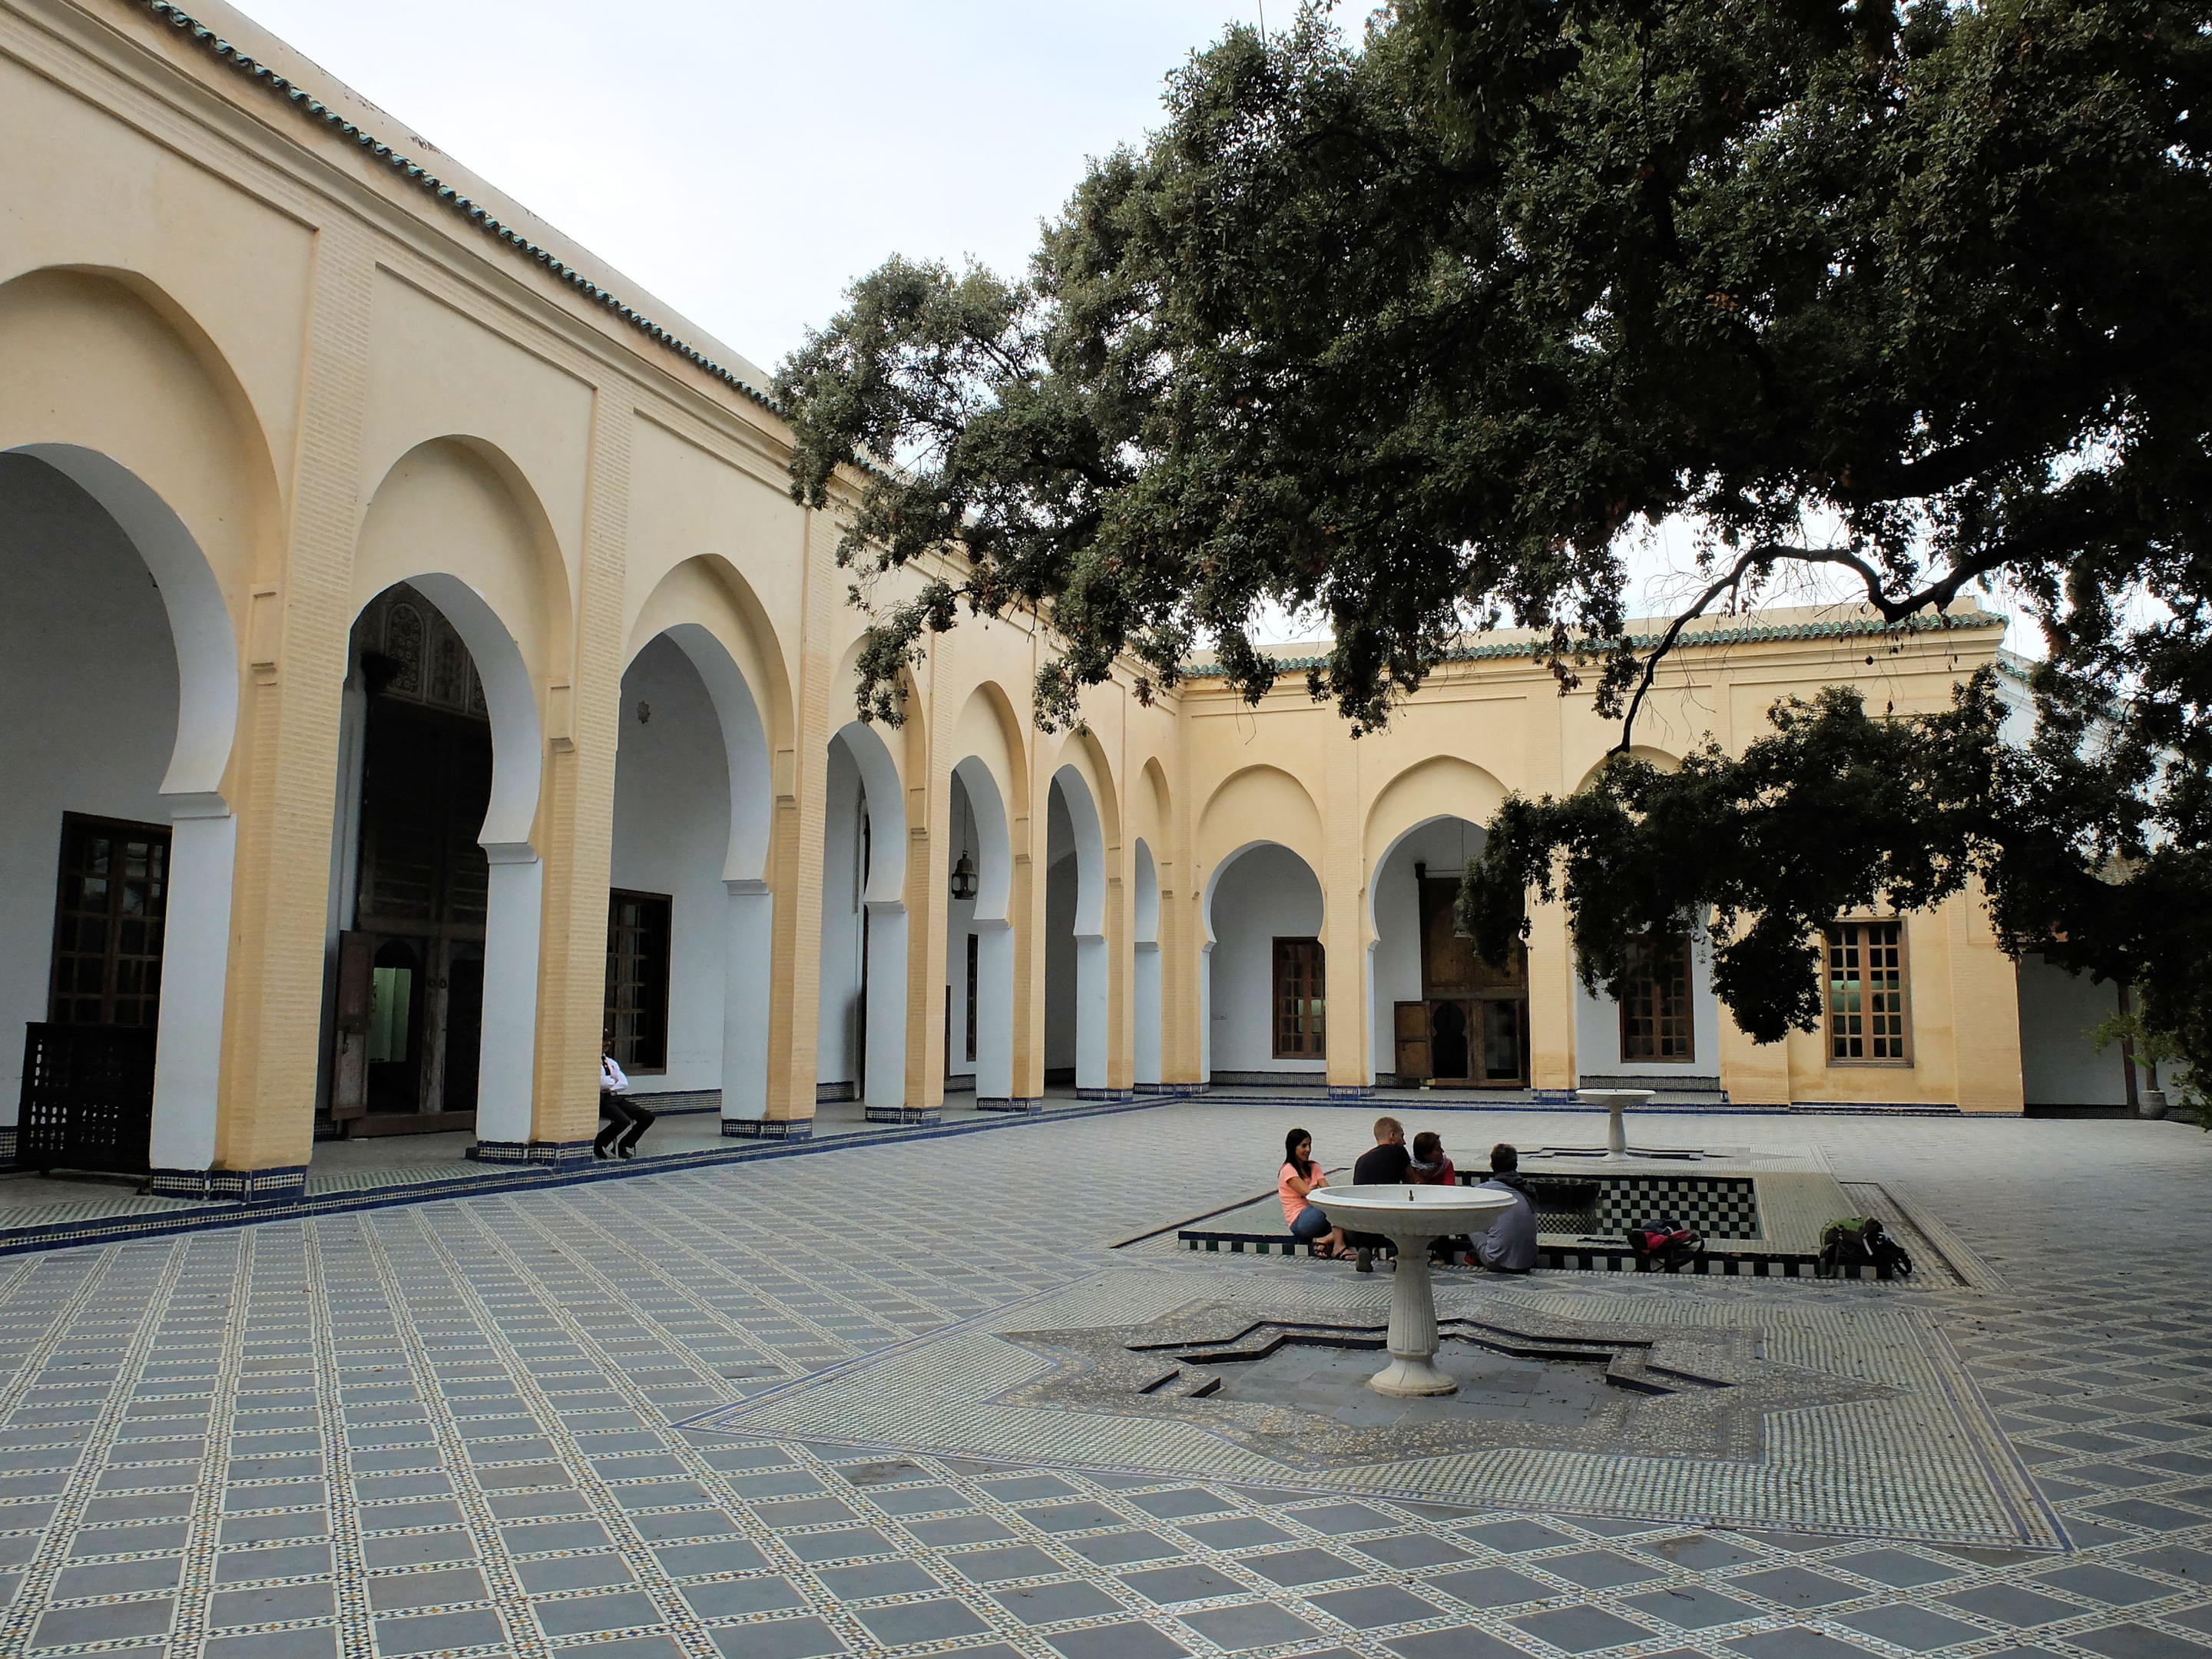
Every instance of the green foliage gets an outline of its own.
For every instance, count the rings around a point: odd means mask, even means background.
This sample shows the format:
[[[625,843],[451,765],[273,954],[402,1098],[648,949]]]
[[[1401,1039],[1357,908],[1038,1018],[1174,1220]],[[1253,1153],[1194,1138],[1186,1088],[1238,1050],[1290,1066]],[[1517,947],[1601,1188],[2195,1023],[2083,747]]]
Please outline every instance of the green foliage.
[[[2167,1096],[2170,1106],[2179,1106],[2197,1121],[2201,1128],[2212,1132],[2212,1101],[2185,1066],[2186,1056],[2179,1042],[2169,1033],[2148,1026],[2140,1014],[2131,1010],[2106,1017],[2089,1034],[2094,1048],[2100,1053],[2116,1042],[2126,1043],[2133,1063],[2148,1069],[2148,1086],[2160,1087]],[[2177,1060],[2185,1062],[2177,1076],[2173,1064]]]
[[[1401,0],[1349,40],[1318,6],[1270,40],[1237,27],[1170,78],[1158,131],[1093,165],[1018,280],[891,260],[777,377],[798,437],[794,495],[822,507],[842,466],[860,496],[840,553],[873,616],[861,711],[896,720],[901,673],[960,611],[1046,611],[1063,646],[1035,688],[1046,721],[1073,721],[1080,690],[1133,659],[1141,696],[1176,681],[1202,645],[1255,701],[1277,672],[1249,630],[1265,604],[1325,619],[1333,642],[1310,688],[1370,730],[1476,625],[1528,626],[1565,688],[1593,676],[1601,709],[1632,718],[1660,654],[1626,640],[1620,548],[1638,526],[1679,514],[1701,527],[1705,590],[1683,614],[1753,603],[1808,563],[1842,572],[1892,621],[1996,583],[2025,598],[2046,636],[2035,746],[1999,753],[1986,685],[1945,716],[1876,720],[1840,691],[1779,711],[1775,735],[1736,762],[1707,750],[1666,778],[1622,760],[1587,798],[1509,806],[1469,901],[1494,934],[1512,881],[1559,881],[1600,978],[1636,928],[1713,908],[1725,921],[1721,993],[1754,1034],[1774,1035],[1818,1011],[1813,929],[1846,902],[1923,902],[1978,878],[2008,946],[2138,987],[2143,1016],[2197,1062],[2212,1057],[2206,847],[2212,792],[2212,173],[2204,149],[2212,0]],[[917,598],[884,598],[878,578],[902,565],[925,574]]]
[[[1355,47],[1316,9],[1270,42],[1237,27],[1172,77],[1158,134],[1093,166],[1018,282],[895,259],[854,287],[851,302],[777,377],[798,434],[795,493],[818,506],[839,465],[874,458],[842,555],[866,577],[960,541],[972,562],[909,604],[885,604],[864,700],[878,710],[897,668],[957,607],[1050,606],[1066,653],[1045,670],[1040,706],[1058,719],[1126,653],[1168,684],[1208,641],[1248,696],[1274,678],[1246,630],[1262,602],[1326,616],[1334,642],[1314,687],[1364,728],[1380,722],[1470,624],[1506,616],[1534,628],[1563,678],[1593,663],[1610,708],[1644,667],[1621,639],[1620,539],[1637,525],[1684,512],[1707,527],[1712,604],[1750,599],[1780,568],[1808,558],[1850,571],[1887,614],[1905,616],[1996,574],[2031,596],[2069,667],[2185,689],[2194,720],[2202,672],[2145,665],[2164,636],[2115,621],[2120,599],[2148,584],[2200,627],[2212,381],[2212,201],[2199,134],[2211,51],[2204,0],[1929,0],[1903,11],[1880,0],[1403,0]]]
[[[1772,711],[1773,732],[1731,758],[1709,742],[1668,773],[1635,756],[1615,755],[1590,787],[1565,799],[1509,797],[1462,888],[1460,915],[1485,958],[1502,965],[1513,939],[1526,931],[1521,895],[1572,898],[1571,930],[1584,985],[1618,995],[1634,948],[1650,931],[1691,931],[1702,921],[1711,939],[1714,989],[1747,1032],[1762,1042],[1817,1026],[1822,1012],[1820,929],[1838,915],[1874,908],[1918,908],[1957,893],[1989,859],[1991,811],[2007,766],[1998,732],[2002,711],[1987,672],[1961,687],[1953,709],[1904,718],[1869,718],[1856,689],[1831,687],[1809,703],[1791,699]],[[1899,823],[1916,827],[1910,839],[1893,835]]]

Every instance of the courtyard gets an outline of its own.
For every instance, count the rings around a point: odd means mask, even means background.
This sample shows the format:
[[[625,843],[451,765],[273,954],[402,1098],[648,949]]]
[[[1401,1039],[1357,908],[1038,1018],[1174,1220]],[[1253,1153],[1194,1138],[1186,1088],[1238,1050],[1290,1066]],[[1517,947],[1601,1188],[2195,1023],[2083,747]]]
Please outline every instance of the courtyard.
[[[2212,1644],[2212,1455],[2200,1197],[2212,1142],[2171,1122],[1767,1114],[1654,1115],[1640,1130],[1662,1144],[1725,1143],[1887,1194],[1943,1247],[1906,1285],[1544,1271],[1522,1280],[1440,1273],[1439,1314],[1577,1342],[1644,1342],[1651,1357],[1722,1354],[1742,1407],[1653,1435],[1670,1398],[1610,1410],[1604,1389],[1492,1357],[1467,1394],[1481,1444],[1434,1450],[1434,1410],[1268,1437],[1267,1415],[1328,1389],[1327,1350],[1284,1350],[1206,1419],[1202,1400],[1143,1406],[1052,1354],[1147,1320],[1206,1327],[1208,1308],[1379,1317],[1391,1279],[1316,1260],[1188,1251],[1176,1225],[1265,1190],[1286,1127],[1304,1123],[1331,1168],[1360,1151],[1374,1109],[1194,1101],[883,1143],[854,1134],[793,1156],[19,1255],[0,1264],[0,1551],[10,1576],[0,1652],[251,1656],[552,1653],[793,1659],[847,1652],[1108,1659],[1237,1653],[1416,1659],[1504,1653],[1826,1659],[1929,1653],[2188,1659]],[[1588,1115],[1414,1108],[1466,1165],[1499,1138],[1534,1143],[1594,1124]]]

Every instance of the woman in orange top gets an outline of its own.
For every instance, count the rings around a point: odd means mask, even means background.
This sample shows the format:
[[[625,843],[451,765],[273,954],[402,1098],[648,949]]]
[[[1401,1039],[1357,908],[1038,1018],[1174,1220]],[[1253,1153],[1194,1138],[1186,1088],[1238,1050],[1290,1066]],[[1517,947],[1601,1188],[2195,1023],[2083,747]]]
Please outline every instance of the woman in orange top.
[[[1312,1144],[1309,1133],[1294,1127],[1286,1133],[1285,1160],[1279,1173],[1279,1194],[1291,1237],[1312,1244],[1314,1254],[1325,1259],[1340,1259],[1348,1255],[1341,1230],[1332,1225],[1325,1212],[1309,1201],[1309,1194],[1328,1184],[1323,1173],[1311,1158]]]

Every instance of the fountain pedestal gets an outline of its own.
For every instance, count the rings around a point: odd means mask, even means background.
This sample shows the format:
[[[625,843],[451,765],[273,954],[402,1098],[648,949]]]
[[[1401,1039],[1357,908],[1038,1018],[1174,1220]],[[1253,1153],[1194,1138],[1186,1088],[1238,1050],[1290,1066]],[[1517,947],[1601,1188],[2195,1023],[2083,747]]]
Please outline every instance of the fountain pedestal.
[[[1498,1190],[1409,1185],[1361,1185],[1314,1190],[1310,1198],[1339,1226],[1389,1237],[1397,1252],[1386,1345],[1391,1363],[1367,1382],[1369,1389],[1394,1398],[1454,1394],[1459,1385],[1434,1365],[1438,1340],[1428,1247],[1435,1238],[1480,1231],[1517,1200],[1512,1194]]]

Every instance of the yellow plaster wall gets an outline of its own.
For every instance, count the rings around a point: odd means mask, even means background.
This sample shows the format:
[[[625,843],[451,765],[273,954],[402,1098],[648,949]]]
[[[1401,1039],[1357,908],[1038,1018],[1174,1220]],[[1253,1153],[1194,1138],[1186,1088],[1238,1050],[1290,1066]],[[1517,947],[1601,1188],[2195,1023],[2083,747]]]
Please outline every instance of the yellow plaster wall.
[[[168,501],[199,541],[232,611],[245,690],[228,793],[240,823],[217,1162],[255,1169],[305,1162],[320,1036],[320,964],[340,684],[353,615],[390,581],[436,569],[482,592],[520,641],[539,698],[547,750],[536,836],[546,872],[534,1137],[568,1142],[590,1133],[621,670],[647,639],[679,622],[705,625],[739,663],[768,728],[774,799],[767,877],[775,901],[769,1116],[794,1121],[813,1113],[826,744],[853,714],[853,662],[865,623],[833,556],[849,495],[812,513],[789,500],[778,420],[141,13],[66,0],[0,0],[0,444],[77,442],[122,460]],[[1359,740],[1292,675],[1254,708],[1203,676],[1145,706],[1132,672],[1084,693],[1082,732],[1042,732],[1028,695],[1050,642],[1030,618],[963,619],[913,675],[905,726],[885,733],[908,811],[908,1103],[933,1103],[941,1091],[945,857],[951,768],[977,754],[1005,791],[1013,864],[1016,1093],[1042,1092],[1043,817],[1054,773],[1073,764],[1091,787],[1106,840],[1110,1087],[1131,1081],[1135,846],[1142,838],[1159,873],[1163,1075],[1200,1084],[1197,1008],[1207,883],[1224,858],[1259,838],[1290,846],[1323,881],[1334,1087],[1363,1087],[1374,1065],[1362,1002],[1371,873],[1402,830],[1442,812],[1484,820],[1506,792],[1572,789],[1614,742],[1618,731],[1524,656],[1451,664],[1382,732]],[[2019,1043],[2011,974],[1973,900],[1909,919],[1915,1065],[1894,1069],[1829,1067],[1816,1036],[1760,1048],[1723,1024],[1723,1079],[1740,1101],[2020,1107]],[[1878,709],[1937,708],[2000,637],[1988,626],[1881,644],[1858,636],[1689,644],[1663,672],[1638,733],[1655,757],[1678,757],[1706,735],[1739,748],[1778,696],[1850,678]],[[1572,973],[1561,911],[1532,915],[1532,1075],[1540,1089],[1573,1085]],[[210,9],[245,46],[295,63],[246,19]],[[884,578],[883,597],[912,593],[929,569]],[[368,125],[378,114],[333,86],[327,94]]]

